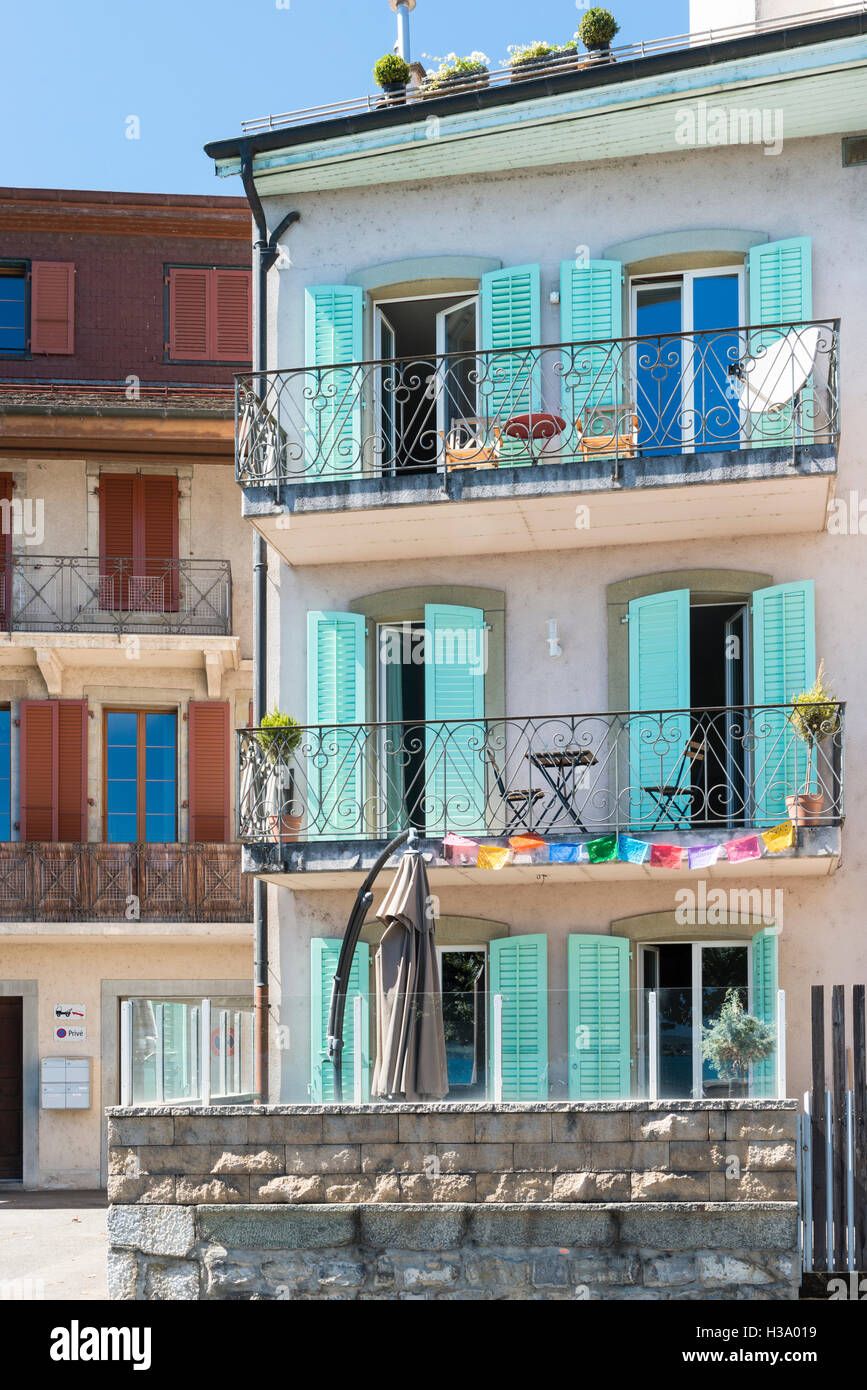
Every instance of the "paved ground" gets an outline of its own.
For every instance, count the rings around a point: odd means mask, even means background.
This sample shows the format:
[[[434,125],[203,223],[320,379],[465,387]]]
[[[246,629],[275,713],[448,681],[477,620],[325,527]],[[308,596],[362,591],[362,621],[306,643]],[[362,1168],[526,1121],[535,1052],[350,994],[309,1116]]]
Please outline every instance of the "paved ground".
[[[0,1299],[99,1300],[106,1298],[106,1192],[26,1192],[0,1188]]]

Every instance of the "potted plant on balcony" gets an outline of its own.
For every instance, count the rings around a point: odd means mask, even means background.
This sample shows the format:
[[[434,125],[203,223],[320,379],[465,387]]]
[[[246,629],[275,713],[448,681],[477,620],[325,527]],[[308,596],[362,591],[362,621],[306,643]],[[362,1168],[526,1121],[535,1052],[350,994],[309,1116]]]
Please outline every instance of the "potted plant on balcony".
[[[474,52],[466,57],[460,57],[454,53],[448,54],[441,62],[438,68],[428,72],[422,95],[429,96],[442,95],[451,88],[456,87],[460,90],[472,90],[489,85],[489,60],[482,52]]]
[[[406,89],[411,77],[410,67],[402,57],[395,53],[386,53],[375,63],[373,70],[373,77],[388,99],[389,104],[400,104],[406,101]]]
[[[795,795],[785,798],[790,819],[796,824],[811,826],[820,823],[824,802],[824,791],[812,791],[815,754],[825,740],[838,732],[840,727],[839,707],[833,692],[825,682],[824,661],[821,660],[814,685],[793,698],[789,720],[798,735],[807,744],[807,763],[803,789]]]
[[[581,19],[576,36],[586,47],[593,61],[612,61],[610,54],[610,42],[619,31],[620,26],[612,14],[602,7],[590,7]]]
[[[267,778],[267,822],[269,830],[276,840],[297,840],[303,821],[303,809],[295,799],[295,778],[291,760],[301,740],[302,728],[297,720],[275,708],[264,716],[256,737],[271,768]]]
[[[711,1063],[721,1080],[727,1082],[731,1097],[734,1085],[743,1086],[748,1082],[750,1066],[765,1060],[773,1054],[777,1032],[770,1024],[744,1011],[739,987],[731,987],[727,991],[720,1013],[715,1021],[703,1029],[701,1048],[703,1060]]]
[[[548,71],[557,72],[560,61],[577,55],[577,42],[573,40],[563,45],[551,45],[541,41],[521,46],[512,46],[508,49],[510,56],[509,63],[511,81],[521,81]]]

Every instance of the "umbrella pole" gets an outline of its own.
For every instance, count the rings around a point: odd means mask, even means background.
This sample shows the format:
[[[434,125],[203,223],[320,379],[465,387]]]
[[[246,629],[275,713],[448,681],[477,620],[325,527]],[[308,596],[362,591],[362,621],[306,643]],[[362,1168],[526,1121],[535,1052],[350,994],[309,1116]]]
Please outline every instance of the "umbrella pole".
[[[333,1067],[335,1101],[342,1102],[342,1057],[344,1042],[344,1022],[348,980],[354,954],[364,921],[373,901],[372,885],[389,858],[405,843],[411,849],[418,843],[418,831],[413,827],[402,832],[387,845],[370,870],[359,890],[343,938],[333,982],[326,1037],[329,1061]]]

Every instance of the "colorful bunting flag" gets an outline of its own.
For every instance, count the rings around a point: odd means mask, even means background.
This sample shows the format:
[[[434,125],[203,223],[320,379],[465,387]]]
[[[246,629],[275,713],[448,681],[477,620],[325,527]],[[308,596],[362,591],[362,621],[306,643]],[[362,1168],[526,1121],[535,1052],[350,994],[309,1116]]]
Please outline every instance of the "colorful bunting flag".
[[[621,861],[639,864],[645,863],[650,856],[651,848],[649,843],[621,834],[618,839],[617,856]]]
[[[681,847],[660,843],[653,843],[651,851],[650,863],[652,867],[660,867],[672,869],[678,869],[682,866],[683,852]]]
[[[687,851],[688,859],[689,870],[703,869],[717,863],[723,850],[720,844],[713,845],[689,847]]]
[[[735,841],[725,842],[724,847],[730,862],[740,862],[762,857],[762,850],[757,836],[749,836]]]
[[[479,846],[477,864],[481,868],[491,870],[500,870],[510,861],[511,851],[508,847],[490,846]]]
[[[548,857],[543,855],[539,851],[547,851],[548,847],[546,843],[541,837],[529,834],[510,837],[509,844],[516,855],[532,854],[534,861]]]
[[[787,821],[762,833],[762,839],[768,852],[777,853],[795,846],[795,829],[792,821]]]
[[[451,832],[444,837],[443,844],[443,854],[446,859],[453,862],[476,863],[478,853],[478,843]]]
[[[550,846],[549,853],[550,862],[587,862],[589,858],[586,845],[580,844],[557,843]]]
[[[589,861],[593,863],[609,862],[617,858],[617,836],[612,835],[603,837],[587,842],[587,849]]]

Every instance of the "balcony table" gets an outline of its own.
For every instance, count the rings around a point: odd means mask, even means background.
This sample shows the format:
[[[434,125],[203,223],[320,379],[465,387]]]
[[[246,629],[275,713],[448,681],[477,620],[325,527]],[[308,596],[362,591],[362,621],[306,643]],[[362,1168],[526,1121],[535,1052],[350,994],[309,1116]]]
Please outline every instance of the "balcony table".
[[[533,412],[510,417],[503,427],[503,432],[507,437],[525,443],[541,443],[545,446],[553,439],[561,435],[566,428],[566,421],[561,417],[552,413]]]
[[[570,798],[574,795],[574,777],[576,768],[587,768],[598,765],[598,760],[589,749],[562,749],[564,750],[530,752],[525,755],[533,768],[537,768],[553,794],[543,808],[538,828],[540,829],[547,813],[556,800],[573,820],[577,828],[584,833],[590,833],[578,815]],[[556,821],[556,811],[551,821]]]

